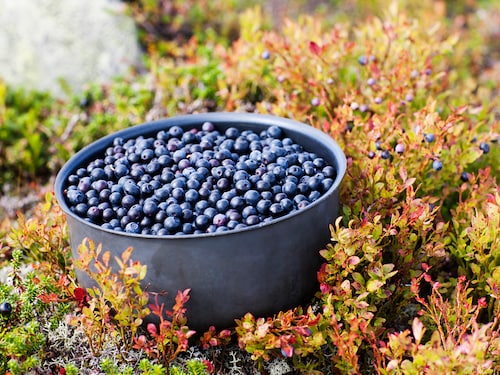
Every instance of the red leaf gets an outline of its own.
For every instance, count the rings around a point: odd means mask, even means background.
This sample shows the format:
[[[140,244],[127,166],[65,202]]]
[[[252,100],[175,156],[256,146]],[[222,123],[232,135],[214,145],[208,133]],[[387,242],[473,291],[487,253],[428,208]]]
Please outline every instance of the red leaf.
[[[77,302],[80,307],[86,303],[88,298],[85,289],[78,287],[76,287],[73,293],[75,301]]]
[[[312,53],[316,55],[318,55],[322,52],[322,48],[316,43],[314,41],[310,41],[309,44],[309,48]]]
[[[155,324],[153,323],[149,323],[147,326],[147,331],[154,337],[156,337],[158,333],[157,332],[157,328]]]
[[[48,294],[44,293],[38,296],[37,298],[43,302],[43,303],[58,302],[58,296],[54,293],[53,292]]]
[[[215,371],[215,367],[211,361],[206,359],[201,361],[206,365],[206,371],[209,373],[214,373]]]

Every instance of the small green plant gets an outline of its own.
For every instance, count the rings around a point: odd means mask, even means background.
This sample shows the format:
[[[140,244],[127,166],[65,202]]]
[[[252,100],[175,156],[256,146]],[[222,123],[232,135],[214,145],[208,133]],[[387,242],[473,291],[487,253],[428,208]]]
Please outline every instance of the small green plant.
[[[138,329],[143,324],[143,318],[149,314],[150,310],[147,306],[149,295],[141,287],[140,282],[145,276],[147,271],[146,266],[130,259],[132,248],[128,248],[122,253],[120,258],[115,257],[116,271],[112,266],[109,251],[102,252],[101,244],[97,246],[91,241],[84,241],[78,248],[79,258],[74,260],[75,267],[87,273],[97,285],[86,290],[88,297],[81,305],[79,314],[74,315],[74,324],[80,326],[85,332],[94,355],[98,354],[106,340],[117,340],[116,333],[121,338],[121,342],[127,351],[131,349]]]
[[[187,320],[185,316],[186,309],[184,306],[189,299],[189,295],[190,289],[178,292],[175,299],[175,303],[171,310],[165,311],[164,303],[158,304],[158,294],[155,295],[155,303],[151,305],[151,313],[159,319],[158,324],[152,323],[147,323],[147,329],[148,335],[144,334],[135,338],[134,348],[144,351],[149,357],[158,359],[163,364],[167,366],[182,352],[186,351],[189,346],[188,339],[195,334],[195,331],[189,329],[186,324]]]
[[[55,275],[40,273],[35,269],[25,270],[23,262],[23,251],[15,248],[12,252],[12,259],[10,263],[11,270],[9,274],[9,280],[5,283],[0,284],[0,371],[5,372],[9,371],[13,374],[23,374],[39,365],[44,358],[47,340],[43,332],[43,328],[55,326],[63,316],[71,310],[71,299],[64,297],[64,277],[58,280],[54,278]],[[45,296],[58,294],[67,301],[55,304],[47,300]]]
[[[412,328],[403,332],[389,334],[387,343],[379,342],[376,350],[387,363],[382,367],[379,357],[379,374],[419,374],[426,371],[431,373],[492,374],[499,368],[500,338],[500,310],[498,290],[492,295],[496,302],[494,317],[490,324],[480,324],[479,319],[480,311],[488,306],[485,299],[481,297],[475,304],[470,296],[471,290],[464,276],[458,279],[453,298],[449,300],[445,299],[439,290],[441,287],[440,283],[432,280],[428,273],[424,273],[418,278],[413,280],[411,287],[417,301],[423,308],[420,312],[421,317],[414,317],[412,324]],[[422,280],[430,284],[431,292],[427,299],[421,296],[421,288]]]
[[[194,359],[186,361],[184,368],[180,366],[174,365],[170,367],[170,375],[205,375],[209,374],[208,370],[208,366],[205,361]]]
[[[55,200],[54,194],[50,192],[45,195],[45,202],[37,206],[34,211],[28,219],[21,212],[18,217],[17,225],[10,230],[6,239],[6,246],[0,250],[6,254],[13,249],[22,249],[24,257],[34,262],[39,262],[43,267],[47,267],[49,272],[59,275],[64,275],[70,272],[71,256],[71,252],[68,240],[66,222],[63,212]]]

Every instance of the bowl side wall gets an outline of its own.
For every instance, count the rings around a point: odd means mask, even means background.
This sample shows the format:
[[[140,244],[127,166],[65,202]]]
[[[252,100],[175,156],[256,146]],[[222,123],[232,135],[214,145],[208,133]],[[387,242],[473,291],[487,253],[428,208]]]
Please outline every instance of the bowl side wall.
[[[184,116],[136,126],[106,137],[92,144],[77,154],[63,167],[56,180],[56,196],[67,216],[74,258],[78,256],[78,246],[86,237],[102,245],[104,250],[109,250],[113,256],[117,256],[129,246],[134,248],[132,258],[148,266],[148,273],[142,285],[149,285],[149,292],[167,291],[160,299],[168,309],[174,304],[176,291],[191,288],[191,298],[187,305],[188,326],[201,331],[211,325],[221,328],[233,326],[234,320],[251,311],[255,316],[268,316],[308,301],[318,289],[316,275],[321,263],[319,252],[330,240],[329,225],[337,218],[339,207],[339,186],[345,171],[345,157],[337,144],[326,135],[303,124],[271,116],[257,115],[219,114],[211,116],[205,114]],[[162,129],[174,125],[185,127],[200,126],[205,121],[212,121],[219,127],[239,126],[249,129],[259,131],[270,125],[280,125],[290,137],[309,151],[315,152],[337,168],[338,175],[334,185],[325,195],[304,209],[261,226],[215,234],[158,237],[154,236],[128,235],[103,229],[87,222],[70,212],[63,198],[64,182],[72,171],[94,159],[96,154],[110,145],[115,136],[129,138],[147,134],[151,135]],[[85,287],[93,286],[91,280],[83,272],[77,271],[78,281]]]

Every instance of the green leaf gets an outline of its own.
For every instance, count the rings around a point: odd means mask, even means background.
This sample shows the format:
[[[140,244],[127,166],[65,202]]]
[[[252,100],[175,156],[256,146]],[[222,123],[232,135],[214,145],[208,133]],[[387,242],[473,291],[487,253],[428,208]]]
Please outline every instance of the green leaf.
[[[386,283],[380,280],[370,279],[367,283],[366,287],[369,292],[374,292],[381,288],[381,287]]]

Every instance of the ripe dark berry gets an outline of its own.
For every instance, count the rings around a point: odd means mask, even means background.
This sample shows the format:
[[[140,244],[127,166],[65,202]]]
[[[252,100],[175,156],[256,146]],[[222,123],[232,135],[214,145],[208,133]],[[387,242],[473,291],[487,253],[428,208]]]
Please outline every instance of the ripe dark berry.
[[[358,59],[358,63],[363,66],[367,64],[368,60],[366,56],[365,55],[361,55]]]
[[[436,159],[437,160],[434,160],[432,164],[432,168],[437,171],[441,170],[443,166],[443,165],[441,161]]]
[[[11,314],[12,310],[12,305],[8,302],[2,302],[0,305],[0,314],[3,316],[8,316]]]
[[[206,230],[210,224],[210,219],[205,215],[200,215],[196,217],[194,223],[196,227],[197,228],[201,230]]]
[[[255,206],[260,199],[261,197],[260,193],[256,190],[251,189],[251,190],[246,191],[244,194],[244,199],[246,204],[251,206]]]
[[[182,227],[182,222],[180,218],[172,216],[168,216],[164,221],[164,227],[171,233],[175,233],[179,231]]]
[[[382,150],[381,157],[383,159],[390,159],[391,155],[389,151],[388,150],[384,150],[383,152]]]
[[[468,173],[466,172],[462,172],[460,177],[462,181],[466,182],[469,181]]]
[[[426,142],[431,143],[435,141],[435,137],[434,134],[430,133],[426,133],[425,135],[424,133],[424,138]]]
[[[274,203],[269,207],[269,211],[272,217],[277,217],[281,216],[286,213],[283,207],[280,203]]]
[[[486,154],[489,153],[490,149],[490,147],[488,143],[484,142],[480,143],[479,147],[481,151]]]
[[[133,233],[137,234],[141,232],[140,225],[135,222],[129,222],[125,227],[125,232],[129,233]]]

